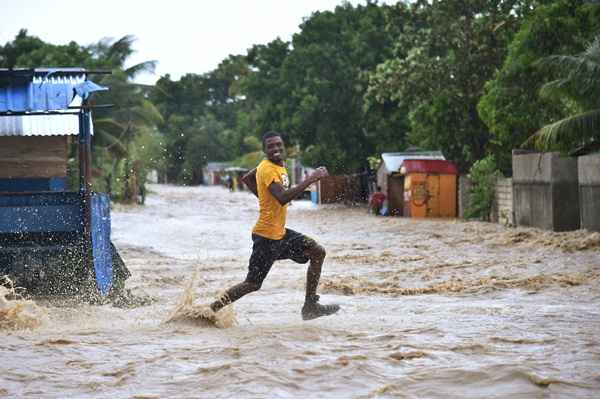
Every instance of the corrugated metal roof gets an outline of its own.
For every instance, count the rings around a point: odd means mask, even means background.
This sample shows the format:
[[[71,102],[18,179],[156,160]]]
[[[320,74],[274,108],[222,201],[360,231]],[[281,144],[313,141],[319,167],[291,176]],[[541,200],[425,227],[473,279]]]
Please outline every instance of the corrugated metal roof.
[[[25,70],[0,70],[0,77],[7,79],[0,88],[0,111],[25,112],[41,112],[52,111],[54,113],[29,115],[0,115],[0,136],[52,136],[79,135],[79,116],[71,111],[66,110],[69,106],[76,107],[81,106],[83,100],[75,94],[74,88],[85,81],[85,70],[77,68],[68,68],[59,70],[45,69]],[[91,132],[93,135],[93,124],[90,123]]]
[[[0,68],[0,78],[3,77],[19,77],[27,79],[31,79],[32,76],[37,75],[46,75],[50,73],[57,75],[73,75],[86,74],[87,72],[86,68],[75,67],[47,68],[41,67],[43,68]]]
[[[35,115],[13,116],[0,116],[0,136],[48,136],[79,135],[79,116],[74,114],[54,114],[52,115]],[[93,125],[90,121],[91,134],[93,134]]]
[[[399,171],[400,167],[404,161],[408,159],[419,160],[419,159],[426,160],[446,160],[441,151],[419,151],[417,152],[406,152],[386,153],[382,153],[382,157],[385,168],[387,169],[388,173],[394,173]]]

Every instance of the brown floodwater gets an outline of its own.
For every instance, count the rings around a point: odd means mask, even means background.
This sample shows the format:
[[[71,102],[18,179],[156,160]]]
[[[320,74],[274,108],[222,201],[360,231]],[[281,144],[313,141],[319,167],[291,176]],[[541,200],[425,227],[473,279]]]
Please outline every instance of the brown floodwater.
[[[318,206],[299,200],[289,208],[288,226],[316,238],[327,250],[320,289],[322,303],[338,302],[343,308],[337,315],[305,322],[300,318],[306,266],[284,261],[276,263],[260,291],[247,296],[226,311],[219,329],[202,321],[202,307],[227,287],[244,279],[251,248],[250,230],[257,216],[256,199],[246,192],[231,193],[219,187],[178,187],[153,185],[145,207],[113,209],[113,239],[132,273],[127,285],[135,295],[152,297],[153,302],[125,307],[97,306],[56,299],[35,299],[35,303],[0,298],[0,356],[0,397],[47,398],[83,397],[88,398],[306,398],[600,398],[600,233],[579,232],[558,234],[531,229],[512,229],[493,224],[452,220],[418,220],[369,216],[364,208]],[[19,324],[6,319],[19,316]]]

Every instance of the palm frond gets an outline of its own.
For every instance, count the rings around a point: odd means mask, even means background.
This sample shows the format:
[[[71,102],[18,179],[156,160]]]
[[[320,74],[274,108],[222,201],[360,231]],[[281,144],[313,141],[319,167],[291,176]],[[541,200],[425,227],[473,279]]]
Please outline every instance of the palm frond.
[[[148,100],[143,100],[142,105],[148,122],[155,124],[163,123],[164,121],[163,117],[161,113],[154,103]]]
[[[549,125],[543,127],[530,137],[523,145],[527,147],[534,145],[538,150],[550,150],[559,147],[567,148],[572,147],[576,144],[580,145],[592,141],[600,141],[600,109],[595,109],[580,114],[565,118]]]
[[[563,96],[568,94],[568,89],[569,81],[565,79],[557,79],[550,82],[545,83],[540,89],[539,93],[542,98],[555,98]]]
[[[580,67],[582,61],[578,55],[553,55],[539,59],[534,64],[535,66],[549,72],[553,72],[565,74],[571,71]]]
[[[151,125],[158,124],[164,122],[162,115],[156,106],[151,102],[147,100],[144,100],[138,105],[130,108],[128,116],[132,124],[139,125]]]
[[[133,78],[140,73],[144,72],[154,74],[158,61],[154,60],[150,60],[136,64],[126,69],[125,68],[125,72],[129,78]]]
[[[125,61],[128,57],[134,53],[133,47],[133,43],[137,39],[132,35],[125,35],[110,45],[107,54],[108,58],[113,61],[113,66],[118,67],[122,67]]]
[[[585,52],[575,55],[555,55],[543,58],[536,63],[538,67],[556,76],[557,79],[543,85],[539,94],[546,97],[567,96],[583,104],[593,105],[588,108],[595,108],[594,104],[599,104],[593,100],[597,96],[597,92],[600,91],[600,36],[597,36],[586,48]]]
[[[96,130],[102,130],[109,131],[115,133],[119,133],[126,129],[124,125],[112,118],[99,118],[94,120],[94,125]]]
[[[587,57],[587,58],[597,61],[595,62],[600,62],[600,35],[595,37],[593,41],[589,44],[584,53]]]
[[[99,145],[109,152],[113,153],[119,157],[123,157],[128,155],[127,145],[120,140],[112,134],[104,130],[100,130],[95,133],[97,140],[101,142]]]

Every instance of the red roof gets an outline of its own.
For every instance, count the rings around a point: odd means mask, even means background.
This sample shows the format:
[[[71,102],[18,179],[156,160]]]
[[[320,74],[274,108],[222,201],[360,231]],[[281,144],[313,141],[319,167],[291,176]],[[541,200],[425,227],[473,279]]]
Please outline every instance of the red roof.
[[[405,160],[400,168],[404,168],[405,174],[416,173],[425,173],[448,174],[452,174],[457,175],[458,173],[457,167],[452,163],[448,161],[442,160]]]

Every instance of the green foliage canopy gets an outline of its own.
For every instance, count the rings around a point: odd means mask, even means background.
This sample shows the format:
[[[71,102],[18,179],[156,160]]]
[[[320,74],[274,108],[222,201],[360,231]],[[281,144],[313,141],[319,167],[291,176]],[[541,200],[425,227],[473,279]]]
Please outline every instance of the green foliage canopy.
[[[600,99],[597,94],[600,90],[600,34],[588,46],[584,52],[573,56],[567,55],[556,55],[545,58],[540,61],[541,66],[555,73],[558,78],[543,85],[540,92],[542,97],[556,99],[567,104],[568,108],[573,108],[575,114],[543,127],[534,134],[528,141],[533,143],[538,148],[544,150],[559,149],[565,151],[573,150],[578,146],[600,145]]]
[[[510,170],[510,150],[519,146],[533,133],[543,126],[561,119],[572,113],[572,105],[562,99],[539,96],[539,90],[549,77],[548,71],[540,67],[539,60],[554,54],[570,54],[583,51],[585,44],[600,32],[600,5],[581,0],[556,0],[536,7],[528,17],[508,48],[508,53],[500,71],[485,85],[485,92],[478,105],[479,114],[489,129],[493,145],[492,149],[502,170],[506,171]]]
[[[26,30],[21,30],[13,40],[0,47],[0,68],[25,68],[79,66],[91,69],[107,69],[112,71],[111,75],[95,76],[94,80],[98,83],[109,87],[110,91],[100,93],[92,97],[92,105],[96,103],[114,104],[113,109],[98,109],[94,114],[94,136],[93,145],[95,169],[102,172],[104,178],[99,180],[96,185],[97,189],[112,191],[119,196],[127,192],[130,198],[122,198],[130,202],[134,193],[129,188],[119,187],[116,182],[123,182],[127,187],[130,183],[126,177],[131,175],[129,168],[123,168],[122,164],[141,165],[141,159],[153,157],[139,148],[134,150],[136,140],[142,135],[153,138],[152,131],[156,125],[162,121],[162,115],[147,98],[147,87],[132,82],[138,73],[154,70],[155,61],[143,62],[126,68],[125,63],[133,52],[134,36],[125,36],[117,40],[107,38],[89,46],[82,46],[74,42],[64,45],[55,45],[47,43],[36,37],[28,35]],[[140,174],[145,175],[144,171],[138,170]]]
[[[465,0],[461,1],[417,1],[408,8],[401,5],[394,12],[397,18],[404,18],[406,22],[403,32],[396,41],[394,56],[379,65],[370,78],[368,100],[372,102],[394,101],[408,109],[410,131],[408,137],[409,143],[425,148],[439,149],[463,170],[486,154],[488,139],[487,129],[479,117],[476,107],[486,82],[500,65],[504,57],[507,45],[519,25],[521,15],[531,2],[516,0],[494,1]]]
[[[136,163],[157,168],[173,182],[200,183],[202,167],[209,161],[234,161],[249,168],[261,158],[259,137],[268,129],[283,132],[289,147],[302,156],[305,165],[325,165],[334,173],[350,173],[367,166],[367,160],[384,152],[403,150],[412,145],[441,151],[463,171],[490,154],[504,172],[510,173],[510,152],[541,127],[538,137],[561,147],[598,139],[583,132],[597,130],[598,105],[595,66],[585,73],[581,65],[596,65],[594,46],[585,47],[600,30],[600,3],[581,0],[419,0],[388,5],[367,0],[363,5],[343,3],[332,11],[316,12],[304,19],[290,43],[278,38],[266,44],[255,44],[244,55],[229,55],[213,70],[204,74],[189,73],[176,80],[165,74],[151,87],[133,83],[133,78],[142,71],[152,71],[156,62],[150,61],[125,67],[133,51],[134,38],[104,39],[86,47],[78,44],[51,45],[21,30],[14,40],[0,47],[0,67],[79,66],[111,69],[113,74],[99,79],[112,90],[96,96],[96,101],[116,104],[115,109],[95,113],[97,167],[107,175],[107,183]],[[574,125],[580,133],[555,133]]]

